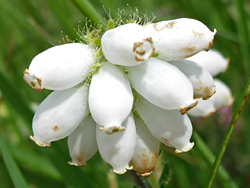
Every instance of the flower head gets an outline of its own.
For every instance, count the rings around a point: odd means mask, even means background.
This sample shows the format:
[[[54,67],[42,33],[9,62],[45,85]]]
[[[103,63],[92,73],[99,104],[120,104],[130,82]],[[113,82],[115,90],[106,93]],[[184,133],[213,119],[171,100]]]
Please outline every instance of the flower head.
[[[55,46],[37,55],[32,61],[28,69],[24,71],[24,80],[37,91],[44,89],[55,90],[39,105],[32,122],[34,136],[30,137],[40,146],[50,146],[51,142],[68,137],[68,146],[72,160],[70,164],[78,166],[85,166],[87,161],[99,150],[102,158],[112,166],[114,172],[121,174],[130,169],[134,169],[141,175],[148,176],[154,169],[159,153],[160,142],[170,147],[174,147],[177,153],[189,151],[195,145],[190,140],[192,133],[192,125],[186,112],[197,105],[198,101],[210,98],[215,92],[214,81],[208,70],[199,64],[199,59],[183,60],[203,50],[207,50],[211,47],[216,31],[212,32],[202,23],[196,20],[185,18],[142,25],[135,23],[129,23],[121,25],[97,35],[86,33],[84,37],[88,44],[74,43]],[[222,99],[214,100],[214,106],[220,106]]]

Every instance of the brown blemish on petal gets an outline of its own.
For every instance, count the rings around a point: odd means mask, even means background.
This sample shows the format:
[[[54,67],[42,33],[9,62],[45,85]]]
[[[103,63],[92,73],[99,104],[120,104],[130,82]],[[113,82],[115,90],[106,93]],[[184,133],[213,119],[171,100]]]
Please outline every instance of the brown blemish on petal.
[[[195,37],[199,37],[200,38],[204,36],[204,34],[202,33],[200,33],[196,31],[192,30],[193,33]]]
[[[130,164],[131,165],[133,166],[133,170],[137,171],[138,175],[143,176],[147,176],[151,174],[155,167],[158,156],[158,152],[156,153],[147,152],[145,149],[143,149],[141,154],[140,155],[135,157],[136,159],[131,161]]]
[[[133,51],[135,54],[135,60],[138,61],[144,61],[150,58],[154,55],[155,51],[155,49],[153,45],[153,42],[151,37],[146,37],[148,38],[143,39],[143,42],[135,42],[133,47]],[[147,45],[148,42],[150,46],[150,48],[148,52],[141,46],[146,45]],[[143,48],[140,48],[141,47]],[[148,53],[149,52],[151,53]]]
[[[55,131],[58,131],[59,129],[60,128],[56,125],[54,125],[52,129]]]
[[[196,53],[195,50],[197,48],[193,47],[184,47],[186,48],[182,48],[181,50],[187,53],[192,53],[193,56],[193,53]]]
[[[162,142],[166,145],[169,146],[170,144],[169,145],[169,140],[165,138],[161,137],[163,138],[160,138],[161,142]]]
[[[24,71],[24,75],[28,75],[32,77],[34,80],[29,82],[25,77],[23,78],[26,83],[31,86],[34,90],[39,91],[43,90],[42,89],[42,83],[41,79],[40,79],[35,76],[30,74],[28,70],[29,69],[25,69]],[[36,86],[37,84],[38,86],[38,87]]]
[[[182,115],[186,114],[187,112],[188,111],[194,107],[198,104],[198,101],[196,100],[188,106],[181,107],[179,110]]]
[[[178,22],[176,21],[172,21],[168,23],[167,24],[160,28],[158,28],[158,24],[154,23],[156,24],[153,24],[153,27],[155,31],[161,31],[165,29],[170,29],[174,28],[174,25]]]

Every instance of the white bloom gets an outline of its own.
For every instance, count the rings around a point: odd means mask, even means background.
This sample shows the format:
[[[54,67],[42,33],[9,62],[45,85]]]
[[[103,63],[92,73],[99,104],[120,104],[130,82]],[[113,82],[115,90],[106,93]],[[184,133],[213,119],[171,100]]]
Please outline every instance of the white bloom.
[[[119,132],[115,134],[111,135],[110,135],[100,132],[98,127],[96,131],[97,143],[99,150],[100,153],[103,159],[112,165],[113,169],[113,171],[119,174],[123,174],[124,173],[128,170],[132,169],[132,167],[128,165],[133,156],[136,145],[136,132],[135,125],[133,117],[133,115],[129,115],[125,122],[124,121],[123,125],[125,129],[124,132]]]
[[[206,51],[202,51],[197,54],[193,56],[188,58],[187,60],[190,60],[195,62],[204,68],[208,71],[209,71],[212,76],[215,76],[221,72],[225,72],[226,71],[228,67],[229,59],[224,58],[218,51],[212,49],[207,52]]]
[[[130,163],[131,166],[133,166],[133,170],[137,171],[139,175],[143,176],[147,176],[151,174],[154,169],[155,168],[160,149],[160,143],[150,132],[142,120],[138,118],[135,118],[136,128],[136,135],[137,133],[136,142],[136,146],[134,155]]]
[[[118,131],[124,131],[124,127],[121,126],[122,122],[126,119],[130,112],[132,108],[133,100],[133,96],[129,82],[124,73],[117,67],[107,62],[102,65],[102,66],[96,74],[92,78],[89,93],[89,103],[90,111],[94,120],[95,120],[100,127],[100,131],[104,131],[108,134],[112,134]]]
[[[214,79],[214,83],[216,87],[216,93],[208,100],[204,101],[200,100],[197,106],[189,111],[188,114],[189,114],[196,117],[207,117],[211,115],[217,110],[220,108],[225,107],[231,106],[233,102],[233,98],[230,89],[224,83],[217,79]]]
[[[62,90],[70,88],[80,83],[88,77],[89,71],[92,66],[96,61],[95,53],[94,49],[86,45],[77,43],[71,43],[53,47],[37,55],[32,61],[29,67],[29,70],[26,69],[24,72],[24,80],[31,86],[36,90],[40,91],[44,88],[54,90]]]
[[[68,136],[68,146],[71,158],[72,158],[72,162],[69,162],[69,164],[77,166],[85,166],[87,161],[96,153],[98,149],[96,141],[96,124],[91,117],[92,116],[87,116],[80,125],[73,133]]]
[[[43,88],[55,90],[39,106],[33,120],[33,130],[34,134],[32,138],[39,146],[49,146],[51,142],[64,138],[68,136],[68,146],[73,165],[82,166],[99,150],[101,157],[112,166],[114,172],[121,174],[132,168],[141,175],[147,176],[154,170],[159,153],[159,140],[169,147],[174,147],[177,153],[189,151],[194,145],[190,140],[192,133],[192,125],[187,115],[180,115],[185,113],[196,105],[199,97],[206,99],[214,93],[214,83],[218,88],[218,97],[207,102],[213,101],[212,107],[217,108],[229,103],[231,94],[221,83],[214,82],[210,74],[194,62],[184,60],[179,62],[172,62],[172,60],[180,60],[204,49],[206,50],[211,46],[215,32],[210,32],[208,28],[198,21],[190,19],[179,19],[172,21],[162,22],[145,26],[132,23],[119,26],[102,34],[83,36],[91,45],[96,44],[95,48],[84,44],[72,43],[53,47],[38,55],[32,60],[29,70],[25,71],[24,78],[26,82],[38,91]],[[140,117],[134,121],[133,112]],[[101,41],[101,46],[91,40]],[[209,109],[206,105],[203,109]]]
[[[155,52],[160,55],[157,58],[167,61],[172,61],[181,60],[191,56],[197,53],[202,50],[207,50],[211,47],[213,43],[214,35],[216,34],[216,30],[212,32],[202,23],[197,20],[185,18],[173,20],[167,21],[162,21],[157,23],[153,23],[145,26],[145,27],[152,35],[153,43],[155,48]]]
[[[152,39],[148,33],[144,31],[145,29],[140,25],[133,23],[129,23],[131,24],[126,24],[118,27],[114,29],[107,31],[102,37],[102,48],[105,58],[110,62],[114,64],[128,66],[132,66],[137,65],[141,63],[145,60],[153,56],[154,50]]]
[[[155,58],[151,58],[144,63],[137,66],[132,67],[128,67],[128,75],[133,87],[139,93],[145,98],[152,103],[164,109],[170,110],[177,109],[183,114],[187,113],[186,112],[197,104],[197,101],[193,99],[193,89],[192,85],[188,79],[179,69],[172,65],[166,62],[159,60]]]
[[[58,140],[68,136],[72,133],[87,115],[89,113],[87,99],[88,86],[84,83],[83,85],[72,88],[65,90],[52,92],[39,106],[37,110],[33,119],[32,126],[34,134],[32,138],[38,145],[43,146],[50,146],[50,142]]]
[[[213,78],[209,72],[194,62],[192,61],[186,60],[182,60],[180,61],[176,61],[172,62],[172,64],[179,68],[188,78],[192,84],[192,85],[194,89],[194,98],[200,98],[207,99],[212,96],[215,92],[216,91],[214,86],[213,79]]]
[[[166,145],[172,147],[176,148],[176,153],[184,152],[188,151],[193,148],[194,143],[191,143],[190,140],[192,133],[192,125],[187,115],[182,115],[176,110],[165,110],[158,107],[152,104],[142,97],[138,95],[138,101],[135,105],[138,112],[141,117],[144,121],[146,125],[155,137]]]

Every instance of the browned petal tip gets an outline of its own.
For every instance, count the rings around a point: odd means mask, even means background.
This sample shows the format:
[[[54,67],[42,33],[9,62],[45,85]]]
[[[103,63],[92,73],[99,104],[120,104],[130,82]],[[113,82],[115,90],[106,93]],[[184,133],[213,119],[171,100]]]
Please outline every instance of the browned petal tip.
[[[198,104],[198,101],[197,100],[193,100],[195,101],[190,104],[191,105],[185,106],[180,108],[179,110],[182,115],[186,114],[187,112]]]
[[[207,100],[208,99],[216,93],[216,91],[215,86],[214,89],[206,96],[201,98],[204,100]]]
[[[73,166],[80,167],[85,167],[87,165],[83,164],[78,164],[71,161],[69,161],[68,164]]]
[[[30,136],[30,139],[35,142],[38,146],[45,147],[51,147],[51,144],[49,143],[47,144],[39,142],[32,136]]]

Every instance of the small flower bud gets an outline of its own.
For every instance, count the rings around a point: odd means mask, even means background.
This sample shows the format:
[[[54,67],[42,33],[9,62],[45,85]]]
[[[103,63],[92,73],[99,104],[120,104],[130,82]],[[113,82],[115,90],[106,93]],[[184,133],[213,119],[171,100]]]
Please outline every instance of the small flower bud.
[[[97,143],[99,150],[100,153],[103,159],[107,162],[112,165],[113,169],[113,173],[114,172],[118,174],[122,174],[126,172],[127,170],[131,170],[133,168],[129,166],[129,163],[132,158],[133,157],[136,145],[136,130],[134,120],[132,115],[130,114],[126,120],[124,121],[123,125],[125,128],[125,130],[112,135],[108,135],[102,132],[101,133],[97,127],[96,131]]]
[[[116,66],[107,62],[101,65],[99,70],[92,78],[89,91],[89,107],[93,118],[100,127],[100,131],[104,131],[108,134],[112,134],[116,132],[124,131],[124,127],[121,126],[123,121],[126,119],[132,109],[133,101],[133,95],[131,89],[130,84],[125,74]]]
[[[192,85],[194,89],[194,98],[202,98],[206,100],[207,99],[211,97],[215,92],[216,91],[214,85],[213,78],[209,72],[194,62],[192,61],[186,60],[183,60],[179,61],[170,62],[177,67],[185,74],[192,84]]]
[[[193,55],[202,50],[207,50],[211,47],[213,43],[214,36],[216,33],[216,29],[212,33],[204,24],[197,20],[185,18],[173,20],[167,21],[162,21],[157,23],[153,23],[148,25],[145,25],[145,29],[150,32],[152,37],[156,53],[160,55],[157,58],[167,61],[174,61],[181,60]]]
[[[103,53],[106,59],[113,64],[128,66],[132,66],[137,65],[148,59],[154,55],[154,49],[152,39],[149,34],[145,32],[143,27],[139,25],[134,23],[132,23],[123,25],[111,30],[108,30],[102,37],[102,47]]]
[[[208,71],[213,76],[215,76],[221,72],[225,72],[227,70],[229,62],[229,59],[224,58],[218,51],[211,49],[208,52],[204,51],[202,51],[193,56],[188,58],[187,60],[190,60],[195,62],[202,67]]]
[[[37,55],[32,61],[28,69],[24,70],[24,80],[32,87],[36,90],[39,91],[44,88],[54,90],[62,90],[70,88],[78,84],[87,78],[90,70],[92,66],[96,61],[95,52],[92,48],[86,45],[78,43],[71,43],[67,44],[55,46]]]
[[[158,106],[161,108],[169,110],[178,109],[183,114],[187,113],[186,112],[197,104],[197,101],[193,99],[193,88],[191,83],[187,77],[176,67],[166,62],[159,60],[155,58],[151,58],[144,63],[137,66],[131,67],[127,67],[128,71],[128,76],[134,89],[145,98],[153,104]]]

